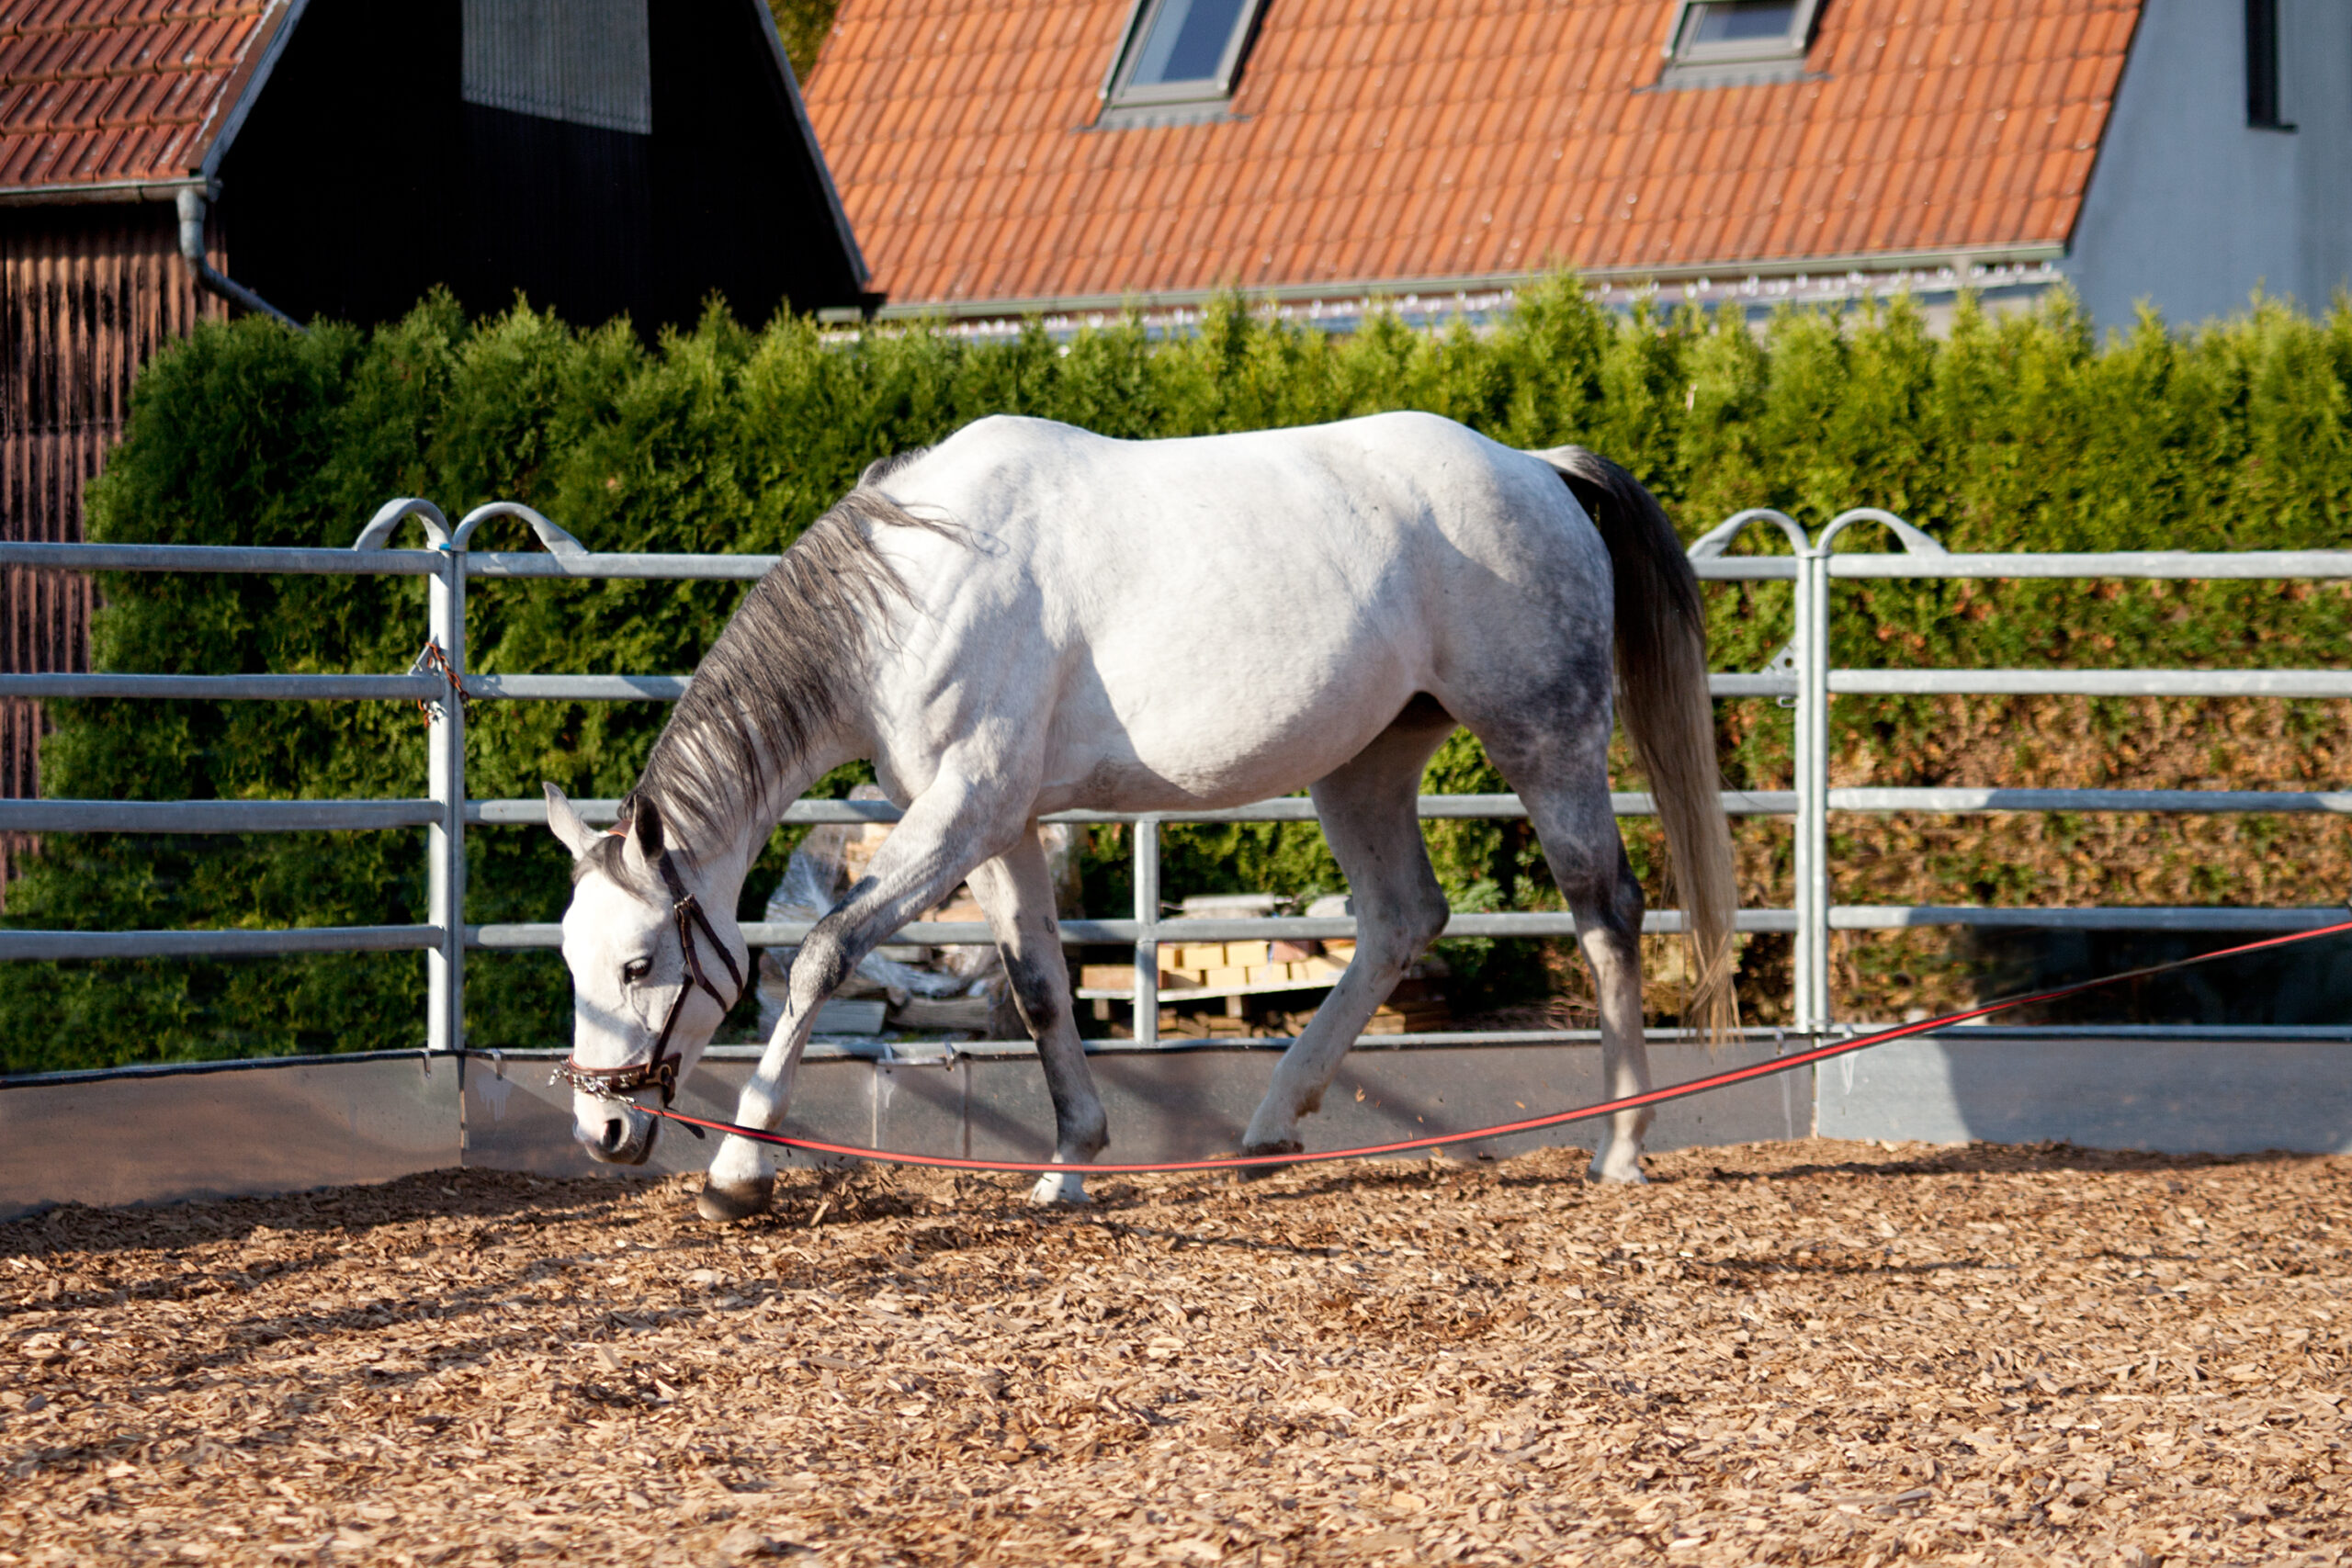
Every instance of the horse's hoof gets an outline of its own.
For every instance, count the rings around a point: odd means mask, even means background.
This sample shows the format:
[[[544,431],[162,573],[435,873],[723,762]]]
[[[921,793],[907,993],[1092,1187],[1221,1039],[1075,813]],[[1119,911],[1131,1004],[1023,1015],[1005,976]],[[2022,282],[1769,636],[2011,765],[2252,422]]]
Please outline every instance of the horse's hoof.
[[[1033,1188],[1029,1201],[1035,1205],[1090,1204],[1093,1200],[1084,1190],[1084,1176],[1074,1171],[1067,1174],[1056,1172],[1043,1175]]]
[[[1245,1144],[1241,1151],[1243,1157],[1297,1155],[1303,1153],[1303,1143],[1295,1139]],[[1262,1179],[1288,1168],[1283,1164],[1268,1164],[1238,1168],[1235,1173],[1238,1180],[1248,1181]]]
[[[1647,1185],[1647,1177],[1637,1162],[1627,1168],[1605,1167],[1600,1160],[1594,1160],[1587,1170],[1586,1179],[1589,1183],[1609,1185]]]
[[[766,1178],[739,1188],[722,1189],[714,1181],[707,1179],[695,1201],[696,1211],[704,1220],[715,1223],[732,1222],[764,1211],[769,1207],[774,1187],[773,1178]]]

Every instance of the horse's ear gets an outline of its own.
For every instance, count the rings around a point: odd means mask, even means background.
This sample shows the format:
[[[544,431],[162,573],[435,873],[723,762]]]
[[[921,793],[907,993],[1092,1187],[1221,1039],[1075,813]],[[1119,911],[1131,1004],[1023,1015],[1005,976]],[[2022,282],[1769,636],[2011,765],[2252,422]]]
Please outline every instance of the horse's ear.
[[[576,861],[583,856],[597,835],[571,805],[564,793],[551,782],[545,782],[544,788],[548,807],[549,828],[553,833],[571,852]]]
[[[657,807],[650,798],[634,796],[628,828],[641,856],[650,863],[661,856],[664,847],[662,824]]]

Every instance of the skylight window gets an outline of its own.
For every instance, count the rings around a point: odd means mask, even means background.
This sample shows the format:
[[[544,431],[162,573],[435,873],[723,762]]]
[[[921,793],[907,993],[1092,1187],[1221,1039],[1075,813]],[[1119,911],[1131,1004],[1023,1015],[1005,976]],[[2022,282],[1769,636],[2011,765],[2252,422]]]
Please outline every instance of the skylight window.
[[[1218,113],[1228,99],[1263,0],[1137,0],[1102,93],[1109,110],[1103,123],[1114,124],[1121,111],[1193,108],[1209,112],[1181,117],[1204,118]],[[1170,118],[1162,114],[1148,114],[1153,120]]]
[[[1670,23],[1666,45],[1668,65],[1660,86],[1693,86],[1789,79],[1801,75],[1820,0],[1679,0]]]
[[[1745,51],[1760,45],[1785,49],[1794,19],[1797,0],[1716,0],[1693,6],[1685,23],[1684,52],[1688,54],[1733,50]]]

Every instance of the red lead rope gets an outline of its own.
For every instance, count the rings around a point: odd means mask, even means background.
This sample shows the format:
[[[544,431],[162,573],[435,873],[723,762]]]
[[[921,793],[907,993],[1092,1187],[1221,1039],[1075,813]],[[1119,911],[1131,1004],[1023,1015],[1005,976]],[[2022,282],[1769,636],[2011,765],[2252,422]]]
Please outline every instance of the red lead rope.
[[[2229,957],[2352,931],[2352,919],[2312,930],[2263,940],[1991,1003],[1668,1087],[1564,1111],[1462,1132],[1336,1150],[1215,1157],[1192,1160],[1074,1166],[1057,1162],[987,1159],[902,1153],[803,1138],[692,1116],[666,1108],[645,1107],[650,1113],[699,1129],[738,1136],[769,1145],[874,1162],[961,1170],[1031,1173],[1135,1174],[1230,1169],[1305,1164],[1400,1154],[1549,1128],[1657,1104],[1785,1072],[1838,1056],[2033,1003],[2056,999],[2101,987]]]

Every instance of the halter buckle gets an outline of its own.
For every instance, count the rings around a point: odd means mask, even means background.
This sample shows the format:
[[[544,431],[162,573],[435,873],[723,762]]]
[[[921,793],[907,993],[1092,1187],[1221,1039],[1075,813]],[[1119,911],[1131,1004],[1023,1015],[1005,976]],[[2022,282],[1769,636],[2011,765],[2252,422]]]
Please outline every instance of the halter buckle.
[[[581,1066],[570,1058],[553,1067],[549,1084],[562,1083],[597,1098],[621,1102],[646,1087],[659,1087],[665,1108],[673,1101],[681,1059],[677,1054],[667,1054],[650,1062],[602,1069]]]

